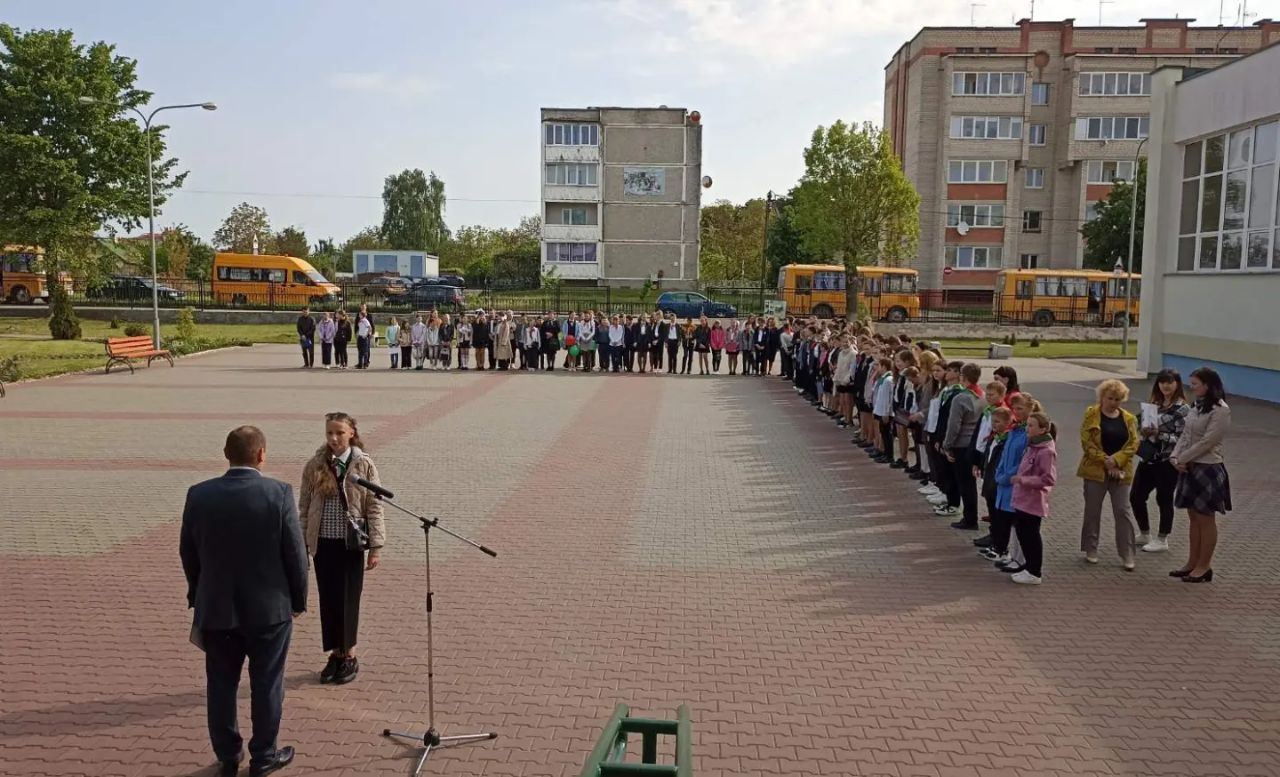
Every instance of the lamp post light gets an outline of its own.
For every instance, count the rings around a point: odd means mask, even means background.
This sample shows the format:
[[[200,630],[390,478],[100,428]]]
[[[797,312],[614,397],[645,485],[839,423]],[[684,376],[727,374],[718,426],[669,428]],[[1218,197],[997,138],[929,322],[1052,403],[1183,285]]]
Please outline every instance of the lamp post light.
[[[199,108],[212,112],[218,108],[214,102],[198,103],[160,106],[147,115],[134,106],[130,108],[143,122],[147,156],[147,169],[149,204],[149,216],[148,220],[150,245],[153,315],[153,347],[159,349],[161,344],[158,293],[157,258],[157,243],[154,224],[155,208],[153,166],[152,150],[150,143],[150,131],[152,121],[157,114],[166,110]],[[78,99],[81,104],[111,104],[93,97],[83,96]]]
[[[771,189],[767,194],[765,201],[764,223],[759,300],[761,312],[764,313],[764,305],[765,289],[767,278],[767,257],[769,218],[774,203],[775,195]]]
[[[1131,313],[1132,307],[1133,263],[1136,228],[1136,213],[1138,194],[1138,175],[1141,150],[1149,138],[1142,138],[1135,151],[1131,186],[1132,190],[1131,195],[1130,229],[1127,264],[1127,276],[1125,280],[1125,305],[1123,324],[1122,356],[1127,357],[1129,342]]]

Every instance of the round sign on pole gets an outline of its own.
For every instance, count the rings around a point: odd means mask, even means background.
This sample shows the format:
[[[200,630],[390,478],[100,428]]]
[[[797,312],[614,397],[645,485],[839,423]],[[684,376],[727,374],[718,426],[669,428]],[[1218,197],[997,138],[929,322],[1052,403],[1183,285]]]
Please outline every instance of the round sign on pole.
[[[943,274],[948,276],[952,274],[954,270],[954,268],[949,266],[944,268],[943,273]]]

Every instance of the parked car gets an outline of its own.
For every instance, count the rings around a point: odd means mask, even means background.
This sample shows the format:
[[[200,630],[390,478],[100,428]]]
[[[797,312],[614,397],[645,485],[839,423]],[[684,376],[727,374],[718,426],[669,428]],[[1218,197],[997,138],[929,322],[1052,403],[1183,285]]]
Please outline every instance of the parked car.
[[[86,296],[92,299],[119,301],[148,301],[152,299],[152,282],[150,278],[135,276],[113,276],[86,289]],[[183,292],[168,286],[161,284],[156,287],[159,300],[174,302],[182,300],[185,296]]]
[[[384,297],[398,296],[408,291],[413,286],[409,279],[397,276],[381,276],[366,283],[362,289],[363,294],[367,296]]]
[[[726,303],[716,302],[699,293],[671,291],[662,293],[655,304],[661,313],[673,313],[679,318],[697,318],[704,315],[710,318],[732,318],[737,316],[737,308]]]
[[[443,275],[425,278],[414,279],[412,286],[415,287],[425,285],[438,285],[455,286],[461,288],[465,288],[465,278],[455,275]]]
[[[415,310],[427,310],[434,309],[442,311],[459,312],[463,309],[464,298],[461,287],[429,284],[415,287],[400,295],[394,300],[396,304],[406,304]]]

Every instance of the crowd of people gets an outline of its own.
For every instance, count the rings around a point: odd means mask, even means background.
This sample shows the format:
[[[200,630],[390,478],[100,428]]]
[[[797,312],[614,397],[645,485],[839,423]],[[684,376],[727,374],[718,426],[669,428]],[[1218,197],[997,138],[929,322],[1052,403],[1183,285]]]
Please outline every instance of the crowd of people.
[[[1049,518],[1050,494],[1058,484],[1057,455],[1058,428],[1038,399],[1022,389],[1014,367],[998,366],[984,384],[980,365],[945,358],[939,347],[873,332],[870,327],[842,322],[790,321],[783,328],[790,338],[782,354],[782,378],[792,381],[796,392],[843,429],[854,429],[852,443],[864,449],[873,460],[920,482],[918,490],[937,516],[955,518],[951,528],[975,532],[987,523],[990,531],[974,540],[980,555],[1019,584],[1042,584],[1044,556],[1040,525]],[[1095,403],[1085,410],[1078,429],[1082,455],[1076,474],[1083,488],[1080,551],[1086,564],[1097,564],[1102,505],[1110,499],[1117,552],[1123,570],[1136,570],[1138,552],[1168,552],[1175,508],[1185,509],[1189,517],[1188,561],[1169,575],[1189,583],[1212,582],[1212,559],[1217,541],[1216,515],[1231,510],[1230,487],[1222,450],[1231,419],[1222,380],[1214,370],[1203,366],[1190,375],[1190,402],[1180,374],[1165,369],[1153,381],[1145,423],[1124,407],[1130,392],[1122,381],[1111,379],[1098,384]],[[1159,512],[1158,532],[1152,536],[1147,502],[1154,493]]]
[[[370,369],[376,342],[380,337],[387,351],[386,369],[403,370],[553,371],[557,368],[582,372],[640,373],[665,371],[670,374],[716,374],[726,367],[729,375],[767,375],[788,358],[793,338],[793,323],[762,316],[730,321],[685,318],[682,322],[672,314],[607,315],[603,312],[519,316],[510,311],[489,314],[480,309],[471,314],[425,313],[403,317],[391,316],[379,331],[365,307],[354,314],[325,312],[318,322],[306,309],[295,323],[305,368],[315,367],[315,350],[319,343],[321,368],[348,369],[351,343],[356,342],[357,369]]]

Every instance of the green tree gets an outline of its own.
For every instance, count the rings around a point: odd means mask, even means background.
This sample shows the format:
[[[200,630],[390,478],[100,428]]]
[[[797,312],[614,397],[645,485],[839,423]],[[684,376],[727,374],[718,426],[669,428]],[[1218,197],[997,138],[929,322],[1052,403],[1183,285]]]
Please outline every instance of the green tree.
[[[402,250],[425,250],[437,253],[449,233],[444,220],[446,199],[444,183],[432,171],[429,175],[418,169],[404,171],[386,178],[383,193],[384,211],[381,232],[391,248]]]
[[[350,253],[343,254],[341,249],[336,245],[332,239],[320,239],[310,255],[310,263],[323,273],[328,275],[330,280],[339,272],[350,272],[352,268],[352,258]]]
[[[186,174],[176,174],[177,159],[166,157],[163,125],[154,125],[147,134],[125,111],[146,106],[152,94],[135,88],[136,62],[106,43],[77,44],[69,30],[22,30],[0,23],[0,172],[0,241],[43,246],[52,288],[60,287],[56,277],[61,270],[83,275],[101,262],[101,248],[93,236],[102,229],[134,230],[148,213],[147,144],[149,139],[154,161],[152,166],[157,206],[182,182]],[[61,333],[75,332],[79,326],[59,326]],[[94,99],[92,105],[79,102],[81,97]]]
[[[790,194],[774,200],[774,211],[770,219],[766,255],[768,270],[768,278],[776,278],[781,267],[787,264],[797,264],[812,263],[813,259],[803,242],[803,236],[797,227],[792,214],[793,198]]]
[[[187,268],[187,277],[197,279],[209,279],[211,275],[215,252],[211,246],[198,240],[191,245],[189,262]]]
[[[275,241],[265,209],[243,202],[233,208],[231,212],[214,234],[213,243],[218,250],[233,253],[250,254],[254,252],[255,238],[257,242],[258,253],[267,254],[275,253]]]
[[[310,254],[310,245],[304,231],[291,225],[284,228],[274,235],[274,253],[299,258],[307,258]]]
[[[159,272],[173,276],[186,277],[190,263],[192,248],[198,240],[192,231],[184,225],[181,224],[164,229],[159,237],[157,249],[157,267]]]
[[[730,280],[759,282],[761,274],[761,259],[765,241],[765,199],[752,199],[741,205],[725,200],[719,200],[701,210],[700,235],[699,276],[708,281],[723,281]]]
[[[1133,207],[1133,184],[1118,180],[1113,185],[1107,197],[1096,204],[1096,217],[1081,226],[1080,231],[1085,240],[1084,266],[1088,268],[1109,271],[1113,269],[1117,260],[1126,265],[1130,241],[1131,211]],[[1137,219],[1134,239],[1133,272],[1138,273],[1141,269],[1146,183],[1146,160],[1140,160],[1136,176],[1137,194]]]
[[[893,151],[888,133],[868,122],[857,129],[838,120],[830,128],[818,127],[804,153],[805,172],[795,192],[791,213],[806,250],[815,258],[839,257],[852,279],[858,265],[897,265],[914,253],[919,237],[919,196],[905,176]],[[858,314],[857,283],[847,283],[847,316],[852,320]]]

